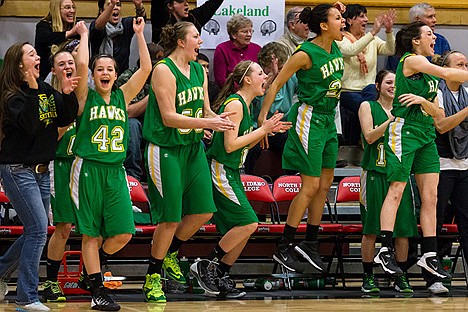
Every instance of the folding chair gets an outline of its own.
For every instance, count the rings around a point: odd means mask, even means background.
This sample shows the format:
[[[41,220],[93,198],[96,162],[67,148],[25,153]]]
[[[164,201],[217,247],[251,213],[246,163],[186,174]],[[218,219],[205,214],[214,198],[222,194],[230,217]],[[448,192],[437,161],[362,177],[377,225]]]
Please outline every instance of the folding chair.
[[[264,178],[252,175],[241,174],[241,179],[248,201],[256,201],[266,203],[269,205],[271,220],[272,224],[278,223],[279,225],[280,222],[277,203],[271,191],[270,187],[268,183]]]
[[[152,219],[150,211],[149,200],[144,189],[143,188],[141,184],[138,180],[131,176],[127,176],[128,188],[129,186],[131,200],[134,206],[142,210],[142,213],[144,213],[148,214],[150,219],[150,223],[152,223]]]
[[[341,180],[338,185],[335,195],[333,214],[334,214],[334,222],[339,223],[337,208],[337,204],[349,202],[360,202],[360,176],[352,176],[350,177],[346,177]],[[341,272],[342,280],[343,287],[345,288],[345,276],[342,249],[345,237],[351,234],[357,234],[362,233],[362,225],[360,228],[355,225],[351,225],[347,226],[342,226],[342,234],[338,243],[338,262],[337,272],[338,274],[338,268]],[[329,270],[330,266],[326,269]]]

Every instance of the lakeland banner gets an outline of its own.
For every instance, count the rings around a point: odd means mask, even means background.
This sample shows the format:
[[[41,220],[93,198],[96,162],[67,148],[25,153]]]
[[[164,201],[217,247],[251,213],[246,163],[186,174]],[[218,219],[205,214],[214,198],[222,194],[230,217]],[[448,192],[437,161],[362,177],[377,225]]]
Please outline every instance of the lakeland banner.
[[[254,33],[251,41],[262,46],[272,41],[278,40],[284,34],[284,22],[285,0],[225,0],[209,22],[202,28],[201,35],[203,42],[202,49],[215,49],[218,44],[229,40],[226,27],[227,22],[234,14],[241,14],[252,20]],[[197,6],[201,6],[207,0],[197,0]]]

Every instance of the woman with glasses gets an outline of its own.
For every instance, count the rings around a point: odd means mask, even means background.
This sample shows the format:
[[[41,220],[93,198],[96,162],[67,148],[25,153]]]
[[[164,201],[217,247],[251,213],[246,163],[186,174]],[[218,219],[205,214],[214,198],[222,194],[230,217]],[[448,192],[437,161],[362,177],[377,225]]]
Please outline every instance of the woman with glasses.
[[[235,66],[240,62],[244,60],[249,60],[257,62],[257,56],[260,51],[261,47],[257,44],[251,42],[253,31],[253,22],[248,18],[240,14],[235,14],[227,23],[227,31],[231,40],[219,44],[215,49],[213,63],[215,81],[221,89],[224,85],[228,75],[232,73]]]
[[[78,38],[77,28],[76,27],[76,8],[73,0],[51,0],[49,6],[49,13],[40,21],[36,24],[35,45],[38,54],[41,58],[40,63],[40,77],[44,79],[47,76],[51,69],[49,61],[51,54],[50,50],[52,45],[59,45],[68,39],[73,38]]]

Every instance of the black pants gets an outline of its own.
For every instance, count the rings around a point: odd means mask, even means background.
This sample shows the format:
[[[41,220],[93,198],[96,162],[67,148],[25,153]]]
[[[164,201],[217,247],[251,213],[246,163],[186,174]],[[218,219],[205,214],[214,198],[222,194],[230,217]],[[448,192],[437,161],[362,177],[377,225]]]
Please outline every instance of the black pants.
[[[245,172],[248,174],[252,174],[255,167],[255,164],[260,157],[262,150],[259,143],[254,146],[254,147],[249,150],[245,163]],[[284,146],[288,136],[288,131],[283,133],[277,133],[273,136],[268,136],[269,148],[270,150],[278,152],[281,154],[283,153]]]
[[[460,242],[464,256],[468,256],[468,170],[441,170],[438,187],[437,214],[437,232],[439,233],[444,223],[452,223],[453,217],[455,217],[455,222],[457,225],[461,240]],[[438,239],[438,246],[439,256],[446,254],[448,242]],[[435,282],[441,281],[431,274],[423,271],[423,276],[429,286]]]

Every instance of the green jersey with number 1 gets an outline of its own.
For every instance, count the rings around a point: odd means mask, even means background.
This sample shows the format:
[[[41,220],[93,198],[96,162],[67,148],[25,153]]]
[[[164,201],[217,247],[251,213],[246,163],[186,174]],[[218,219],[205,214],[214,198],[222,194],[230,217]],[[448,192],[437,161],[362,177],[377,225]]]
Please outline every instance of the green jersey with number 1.
[[[204,71],[201,65],[195,62],[190,62],[190,77],[185,76],[178,68],[170,58],[165,58],[159,62],[156,66],[160,66],[164,64],[169,67],[176,80],[176,95],[174,103],[177,114],[195,118],[203,118],[204,92],[203,86],[204,80]],[[203,137],[203,129],[187,129],[173,128],[165,126],[163,122],[159,106],[153,90],[151,87],[143,127],[143,137],[148,141],[156,145],[161,146],[169,147],[192,144],[200,141]]]
[[[364,146],[364,151],[362,160],[361,165],[364,170],[372,170],[381,173],[387,173],[386,162],[384,140],[384,136],[381,137],[372,144],[368,144],[365,139],[363,134],[361,134],[362,141]],[[373,120],[373,128],[376,128],[388,120],[388,116],[384,109],[382,108],[381,104],[376,101],[369,101],[369,103]]]
[[[123,92],[119,89],[112,91],[109,105],[104,100],[95,90],[89,89],[86,103],[82,115],[77,118],[77,132],[73,152],[78,156],[84,159],[94,161],[100,163],[114,165],[122,165],[126,157],[126,152],[128,144],[128,117]]]

